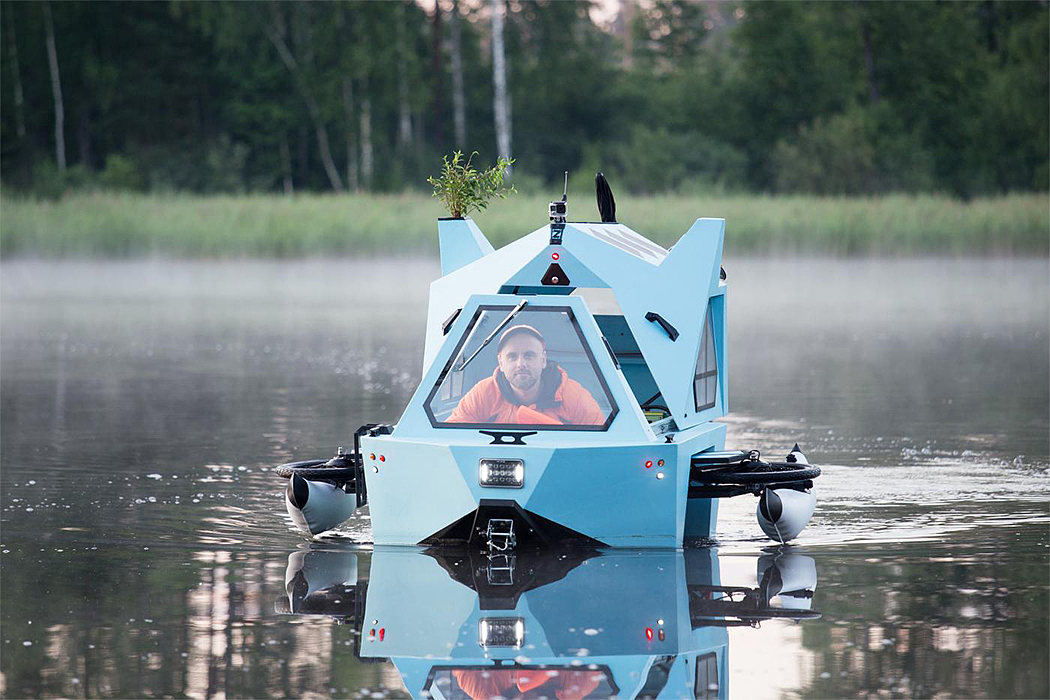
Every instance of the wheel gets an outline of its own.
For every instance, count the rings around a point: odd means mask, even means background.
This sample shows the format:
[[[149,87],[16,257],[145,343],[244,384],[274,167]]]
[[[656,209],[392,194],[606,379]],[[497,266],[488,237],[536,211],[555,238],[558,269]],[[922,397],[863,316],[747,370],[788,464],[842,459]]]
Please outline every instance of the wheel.
[[[353,468],[324,466],[329,460],[307,460],[280,465],[274,469],[277,475],[288,479],[294,474],[309,480],[337,480],[345,481],[354,479],[356,470]]]
[[[699,473],[692,476],[692,480],[703,483],[716,484],[772,484],[802,481],[814,479],[820,475],[821,471],[819,467],[807,465],[800,468],[799,464],[757,462],[740,469],[712,470]]]
[[[763,608],[749,611],[745,614],[740,614],[739,617],[744,620],[760,620],[772,618],[783,618],[799,620],[804,619],[817,619],[822,617],[821,613],[817,611],[800,609],[770,607]]]
[[[750,459],[752,454],[758,456],[758,451],[746,451],[738,450],[736,451],[712,451],[700,453],[693,456],[691,461],[694,468],[705,469],[711,469],[737,467],[746,464]]]

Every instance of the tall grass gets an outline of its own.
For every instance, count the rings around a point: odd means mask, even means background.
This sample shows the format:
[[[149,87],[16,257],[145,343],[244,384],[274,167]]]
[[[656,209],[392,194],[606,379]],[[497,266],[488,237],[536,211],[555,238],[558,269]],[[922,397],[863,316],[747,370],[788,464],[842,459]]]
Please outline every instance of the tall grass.
[[[56,202],[4,197],[0,201],[0,253],[4,256],[84,257],[303,257],[337,255],[430,253],[436,250],[436,218],[444,214],[437,201],[424,194],[378,195],[267,195],[213,196],[96,193],[70,195]],[[1050,198],[1045,194],[1024,194],[964,201],[932,195],[833,198],[829,197],[740,195],[714,196],[665,195],[648,197],[620,196],[617,205],[619,220],[665,246],[671,246],[698,216],[727,218],[726,249],[728,253],[855,255],[995,254],[1044,255],[1050,251]],[[547,198],[535,195],[513,195],[475,216],[477,223],[497,247],[546,224]],[[570,192],[570,220],[596,220],[592,194]]]

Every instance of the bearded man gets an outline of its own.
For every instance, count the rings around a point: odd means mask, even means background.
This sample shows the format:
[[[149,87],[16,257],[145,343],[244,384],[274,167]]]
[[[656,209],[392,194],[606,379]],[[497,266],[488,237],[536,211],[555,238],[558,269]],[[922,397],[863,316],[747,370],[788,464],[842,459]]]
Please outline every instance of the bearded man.
[[[605,415],[589,392],[554,363],[548,363],[545,341],[541,333],[532,326],[522,324],[510,327],[500,337],[497,352],[497,366],[491,376],[481,380],[464,395],[447,422],[482,424],[556,425],[602,425],[605,421]]]

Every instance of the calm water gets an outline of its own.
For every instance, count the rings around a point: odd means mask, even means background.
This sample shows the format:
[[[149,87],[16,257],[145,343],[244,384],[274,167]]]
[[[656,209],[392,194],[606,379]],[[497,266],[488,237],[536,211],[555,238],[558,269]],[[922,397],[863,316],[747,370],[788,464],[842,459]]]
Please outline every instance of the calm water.
[[[381,261],[321,263],[4,263],[0,268],[0,687],[3,696],[134,697],[404,696],[436,657],[479,663],[478,614],[493,605],[484,562],[443,562],[423,553],[371,550],[366,512],[328,538],[306,542],[283,512],[281,483],[268,472],[275,463],[330,455],[361,422],[394,422],[419,378],[428,282],[438,274],[435,261]],[[717,653],[719,692],[734,697],[945,696],[1048,697],[1050,604],[1050,279],[1046,261],[778,261],[728,260],[731,413],[728,445],[782,455],[796,439],[823,469],[815,518],[794,547],[776,551],[759,533],[750,496],[724,502],[716,549],[655,555],[606,554],[581,561],[518,561],[513,568],[525,629],[520,663],[545,664],[566,681],[579,669],[605,674],[604,687],[626,697],[642,688],[653,655]],[[791,557],[813,569],[812,619],[769,619],[750,626],[701,625],[690,615],[705,591],[734,587],[760,591],[769,562]],[[668,648],[638,646],[647,629],[666,616]],[[368,640],[377,609],[391,629],[382,643]],[[671,677],[663,696],[693,692]]]

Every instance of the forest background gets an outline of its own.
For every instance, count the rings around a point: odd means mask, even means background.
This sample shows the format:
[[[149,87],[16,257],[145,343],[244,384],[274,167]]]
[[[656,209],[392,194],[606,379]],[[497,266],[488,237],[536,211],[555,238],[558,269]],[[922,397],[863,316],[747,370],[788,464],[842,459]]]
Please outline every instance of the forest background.
[[[592,198],[594,172],[606,172],[627,222],[669,244],[696,215],[728,216],[740,250],[792,249],[837,252],[1046,252],[1050,244],[1050,8],[1046,2],[687,2],[679,0],[548,2],[461,0],[365,2],[6,2],[2,2],[2,70],[0,74],[0,254],[296,255],[433,248],[432,220],[441,210],[428,197],[427,176],[438,172],[442,155],[461,148],[483,166],[501,155],[515,158],[512,180],[522,195],[492,209],[486,228],[499,243],[544,224],[547,199],[560,196],[562,172],[571,171],[571,203]]]

